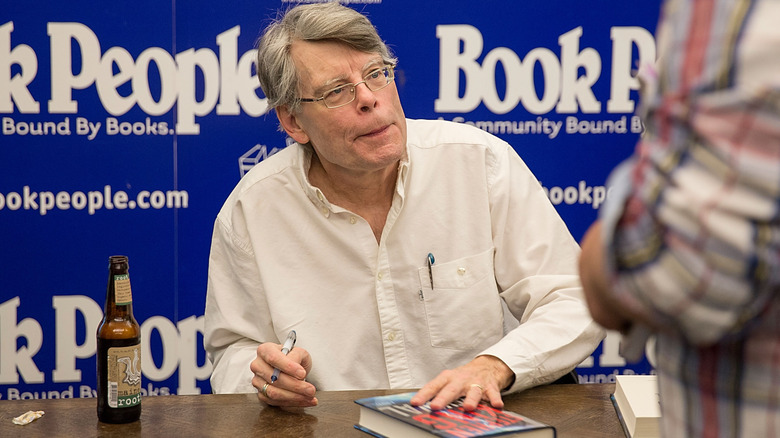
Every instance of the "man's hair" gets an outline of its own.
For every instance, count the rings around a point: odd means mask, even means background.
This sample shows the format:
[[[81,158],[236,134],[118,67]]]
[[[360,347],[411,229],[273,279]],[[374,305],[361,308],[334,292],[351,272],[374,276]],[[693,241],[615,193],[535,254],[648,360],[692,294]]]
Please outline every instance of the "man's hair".
[[[291,54],[291,47],[294,41],[330,41],[343,44],[361,52],[379,54],[385,63],[395,64],[396,60],[371,23],[365,16],[350,8],[341,5],[336,2],[301,5],[293,8],[286,12],[283,17],[272,22],[259,39],[257,45],[257,73],[260,85],[267,98],[268,107],[286,106],[293,114],[300,108],[299,79]]]

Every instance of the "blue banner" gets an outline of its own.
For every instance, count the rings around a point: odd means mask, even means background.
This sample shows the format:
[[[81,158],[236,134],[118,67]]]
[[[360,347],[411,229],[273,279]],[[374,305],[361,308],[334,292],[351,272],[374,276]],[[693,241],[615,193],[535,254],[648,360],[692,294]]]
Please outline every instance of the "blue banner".
[[[0,351],[0,399],[87,397],[95,395],[95,332],[102,313],[109,255],[122,254],[129,256],[135,316],[142,325],[144,395],[209,393],[210,368],[201,343],[210,239],[214,218],[232,188],[249,168],[287,145],[255,79],[253,46],[262,27],[281,10],[295,5],[286,1],[235,2],[177,1],[163,3],[141,0],[96,6],[91,2],[77,0],[66,2],[13,2],[0,10]],[[509,141],[534,172],[576,239],[580,239],[610,191],[604,184],[609,171],[631,152],[643,127],[635,114],[638,84],[633,75],[639,64],[655,61],[654,29],[658,16],[659,2],[626,3],[613,0],[586,3],[569,0],[542,2],[480,1],[363,0],[348,3],[368,16],[399,59],[396,82],[407,117],[451,120],[474,125]],[[583,382],[611,381],[616,373],[650,373],[649,361],[627,365],[617,354],[618,337],[614,333],[578,368]]]

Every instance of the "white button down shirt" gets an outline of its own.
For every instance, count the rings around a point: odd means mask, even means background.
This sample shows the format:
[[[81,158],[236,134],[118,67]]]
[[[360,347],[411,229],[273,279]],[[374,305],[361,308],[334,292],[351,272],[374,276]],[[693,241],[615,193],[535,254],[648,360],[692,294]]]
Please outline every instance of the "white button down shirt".
[[[205,321],[205,347],[214,366],[211,382],[214,392],[252,392],[250,364],[260,342],[281,342],[293,328],[298,333],[297,345],[310,352],[314,365],[307,379],[320,390],[419,388],[442,371],[463,365],[481,353],[497,356],[517,374],[510,392],[549,382],[565,373],[591,354],[605,334],[591,319],[583,300],[577,273],[578,246],[529,169],[506,142],[471,126],[439,121],[408,120],[407,159],[400,164],[395,194],[379,244],[366,220],[332,203],[307,180],[311,152],[297,144],[280,151],[247,173],[229,197],[216,219],[211,250]],[[435,258],[429,275],[427,257],[430,252]]]

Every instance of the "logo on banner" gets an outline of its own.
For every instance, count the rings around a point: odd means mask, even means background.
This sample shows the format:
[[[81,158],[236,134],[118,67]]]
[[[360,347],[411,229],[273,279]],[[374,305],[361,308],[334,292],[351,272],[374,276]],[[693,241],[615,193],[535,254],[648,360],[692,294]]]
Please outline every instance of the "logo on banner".
[[[76,360],[94,357],[96,350],[96,337],[88,336],[81,341],[77,334],[77,326],[96,327],[103,316],[102,307],[90,297],[82,295],[51,296],[51,305],[55,315],[52,321],[23,316],[18,313],[22,298],[17,296],[0,304],[0,317],[4,323],[4,329],[0,334],[0,345],[9,346],[0,357],[0,386],[24,384],[47,384],[47,373],[42,372],[36,362],[36,356],[44,346],[44,339],[55,344],[52,348],[56,351],[55,366],[50,375],[51,383],[69,383],[82,381],[82,372],[94,374],[94,361],[82,371],[82,364]],[[141,323],[142,345],[146,346],[140,357],[120,359],[125,366],[124,377],[129,384],[141,378],[141,372],[151,382],[161,382],[170,378],[178,371],[178,387],[173,389],[179,394],[199,394],[198,382],[210,378],[212,367],[207,359],[198,360],[198,351],[202,351],[202,345],[198,340],[204,330],[204,316],[192,316],[176,322],[159,315],[150,317]],[[38,398],[40,394],[24,392],[14,387],[8,387],[6,393],[0,393],[0,399],[15,399]],[[166,395],[170,393],[170,387],[156,387],[151,383],[141,390],[142,395]],[[77,397],[95,397],[95,391],[87,385],[81,385],[78,389]],[[39,398],[58,398],[75,397],[72,386],[62,394],[53,395],[50,391]],[[152,337],[162,342],[160,351],[151,351]]]
[[[257,164],[262,161],[263,161],[272,155],[280,151],[282,148],[273,147],[269,149],[268,145],[256,144],[255,146],[240,156],[238,160],[240,176],[242,177]],[[296,142],[291,137],[286,137],[286,147],[291,145]]]
[[[435,111],[441,113],[469,113],[482,104],[493,113],[499,115],[507,114],[520,106],[531,114],[598,114],[602,112],[602,103],[593,92],[593,87],[602,75],[602,57],[594,48],[580,48],[580,38],[584,34],[581,26],[559,36],[560,55],[545,47],[538,47],[530,51],[522,58],[509,47],[495,47],[483,55],[484,43],[481,31],[471,25],[437,25],[440,53],[439,97],[434,101]],[[606,103],[606,113],[634,113],[635,105],[630,93],[639,89],[639,82],[634,73],[635,66],[655,62],[655,43],[651,33],[640,27],[611,27],[612,55],[609,98]],[[608,133],[638,133],[643,129],[638,117],[621,117],[598,120],[583,119],[570,115],[562,121],[540,116],[529,120],[469,121],[462,117],[455,117],[452,121],[472,124],[491,133],[502,134],[542,134],[554,139],[561,132],[569,134]],[[496,79],[499,69],[503,69],[503,75],[506,79],[502,97]],[[638,54],[638,61],[633,60],[634,49]],[[536,71],[542,71],[540,84]]]
[[[22,114],[41,114],[41,99],[49,98],[45,105],[49,114],[78,114],[80,106],[73,93],[94,86],[101,104],[110,116],[103,120],[64,117],[56,121],[32,122],[2,117],[2,135],[70,135],[74,132],[91,140],[100,132],[110,135],[196,135],[201,131],[196,117],[206,116],[215,110],[217,115],[238,115],[242,110],[251,116],[259,116],[267,112],[267,100],[256,95],[259,83],[253,71],[255,50],[249,50],[239,57],[238,48],[239,25],[216,36],[217,53],[207,48],[189,49],[174,55],[159,47],[149,47],[134,58],[125,48],[116,46],[103,51],[97,35],[85,24],[48,22],[47,29],[50,41],[51,96],[33,96],[29,88],[36,78],[38,69],[38,53],[31,46],[24,44],[10,45],[15,23],[9,22],[0,26],[0,113],[11,114],[15,109]],[[149,116],[143,120],[121,121],[116,117],[124,115],[136,105]],[[169,113],[176,105],[176,127],[151,119]],[[195,87],[198,77],[204,82]],[[151,92],[158,87],[159,93]]]
[[[255,50],[238,53],[239,25],[216,36],[217,52],[207,48],[186,50],[174,55],[159,47],[149,47],[134,58],[125,48],[116,46],[103,51],[98,36],[85,24],[49,22],[47,28],[50,41],[51,96],[33,96],[29,88],[38,74],[38,52],[27,44],[11,45],[14,22],[0,25],[0,113],[41,114],[41,98],[49,97],[45,105],[49,114],[63,114],[61,119],[41,122],[2,117],[2,135],[83,135],[92,141],[100,132],[110,136],[200,134],[198,119],[215,111],[217,115],[238,115],[242,111],[255,118],[268,112],[267,100],[258,96],[259,83],[253,71]],[[599,120],[578,117],[572,114],[600,114],[603,102],[591,90],[602,75],[602,56],[593,48],[579,46],[584,31],[582,25],[559,36],[560,55],[546,47],[536,47],[522,57],[508,47],[496,47],[485,52],[482,32],[471,24],[437,25],[440,53],[439,94],[433,105],[437,113],[470,113],[481,104],[496,115],[507,114],[519,106],[532,115],[569,114],[564,118],[535,117],[529,120],[504,120],[472,121],[460,116],[452,119],[456,122],[469,123],[495,134],[541,134],[553,139],[560,134],[617,133],[638,133],[643,129],[637,117],[620,116]],[[609,97],[606,102],[606,112],[610,114],[634,113],[635,105],[630,93],[640,88],[634,73],[637,65],[655,62],[655,45],[653,37],[645,28],[614,26],[610,33],[612,44]],[[99,120],[66,116],[79,113],[79,103],[74,94],[93,86],[109,117]],[[150,116],[140,120],[118,120],[136,106]],[[176,124],[152,119],[169,113],[175,106]],[[507,80],[502,93],[496,80],[501,68]],[[541,78],[534,74],[537,70],[542,72]],[[203,83],[195,85],[199,76]]]

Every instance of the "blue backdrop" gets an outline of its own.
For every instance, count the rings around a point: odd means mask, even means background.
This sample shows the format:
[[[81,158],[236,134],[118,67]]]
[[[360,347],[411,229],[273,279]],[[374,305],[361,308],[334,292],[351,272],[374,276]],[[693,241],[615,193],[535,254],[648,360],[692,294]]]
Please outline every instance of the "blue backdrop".
[[[194,0],[115,2],[95,7],[93,1],[65,1],[11,2],[0,10],[0,361],[0,399],[93,396],[95,387],[95,333],[105,295],[108,256],[121,253],[129,256],[136,317],[142,325],[145,395],[210,392],[202,335],[208,256],[213,220],[229,192],[248,168],[286,145],[254,76],[252,48],[262,26],[281,9],[294,5],[289,1],[217,2]],[[509,141],[536,174],[576,239],[580,239],[609,191],[604,185],[609,170],[631,152],[642,127],[633,114],[638,85],[631,75],[638,64],[656,58],[652,35],[658,16],[659,2],[550,0],[546,2],[478,1],[362,0],[348,3],[368,15],[399,59],[396,83],[409,118],[438,118],[473,124]],[[618,337],[612,334],[579,369],[583,381],[608,381],[617,373],[650,373],[648,361],[627,365],[617,354]]]

